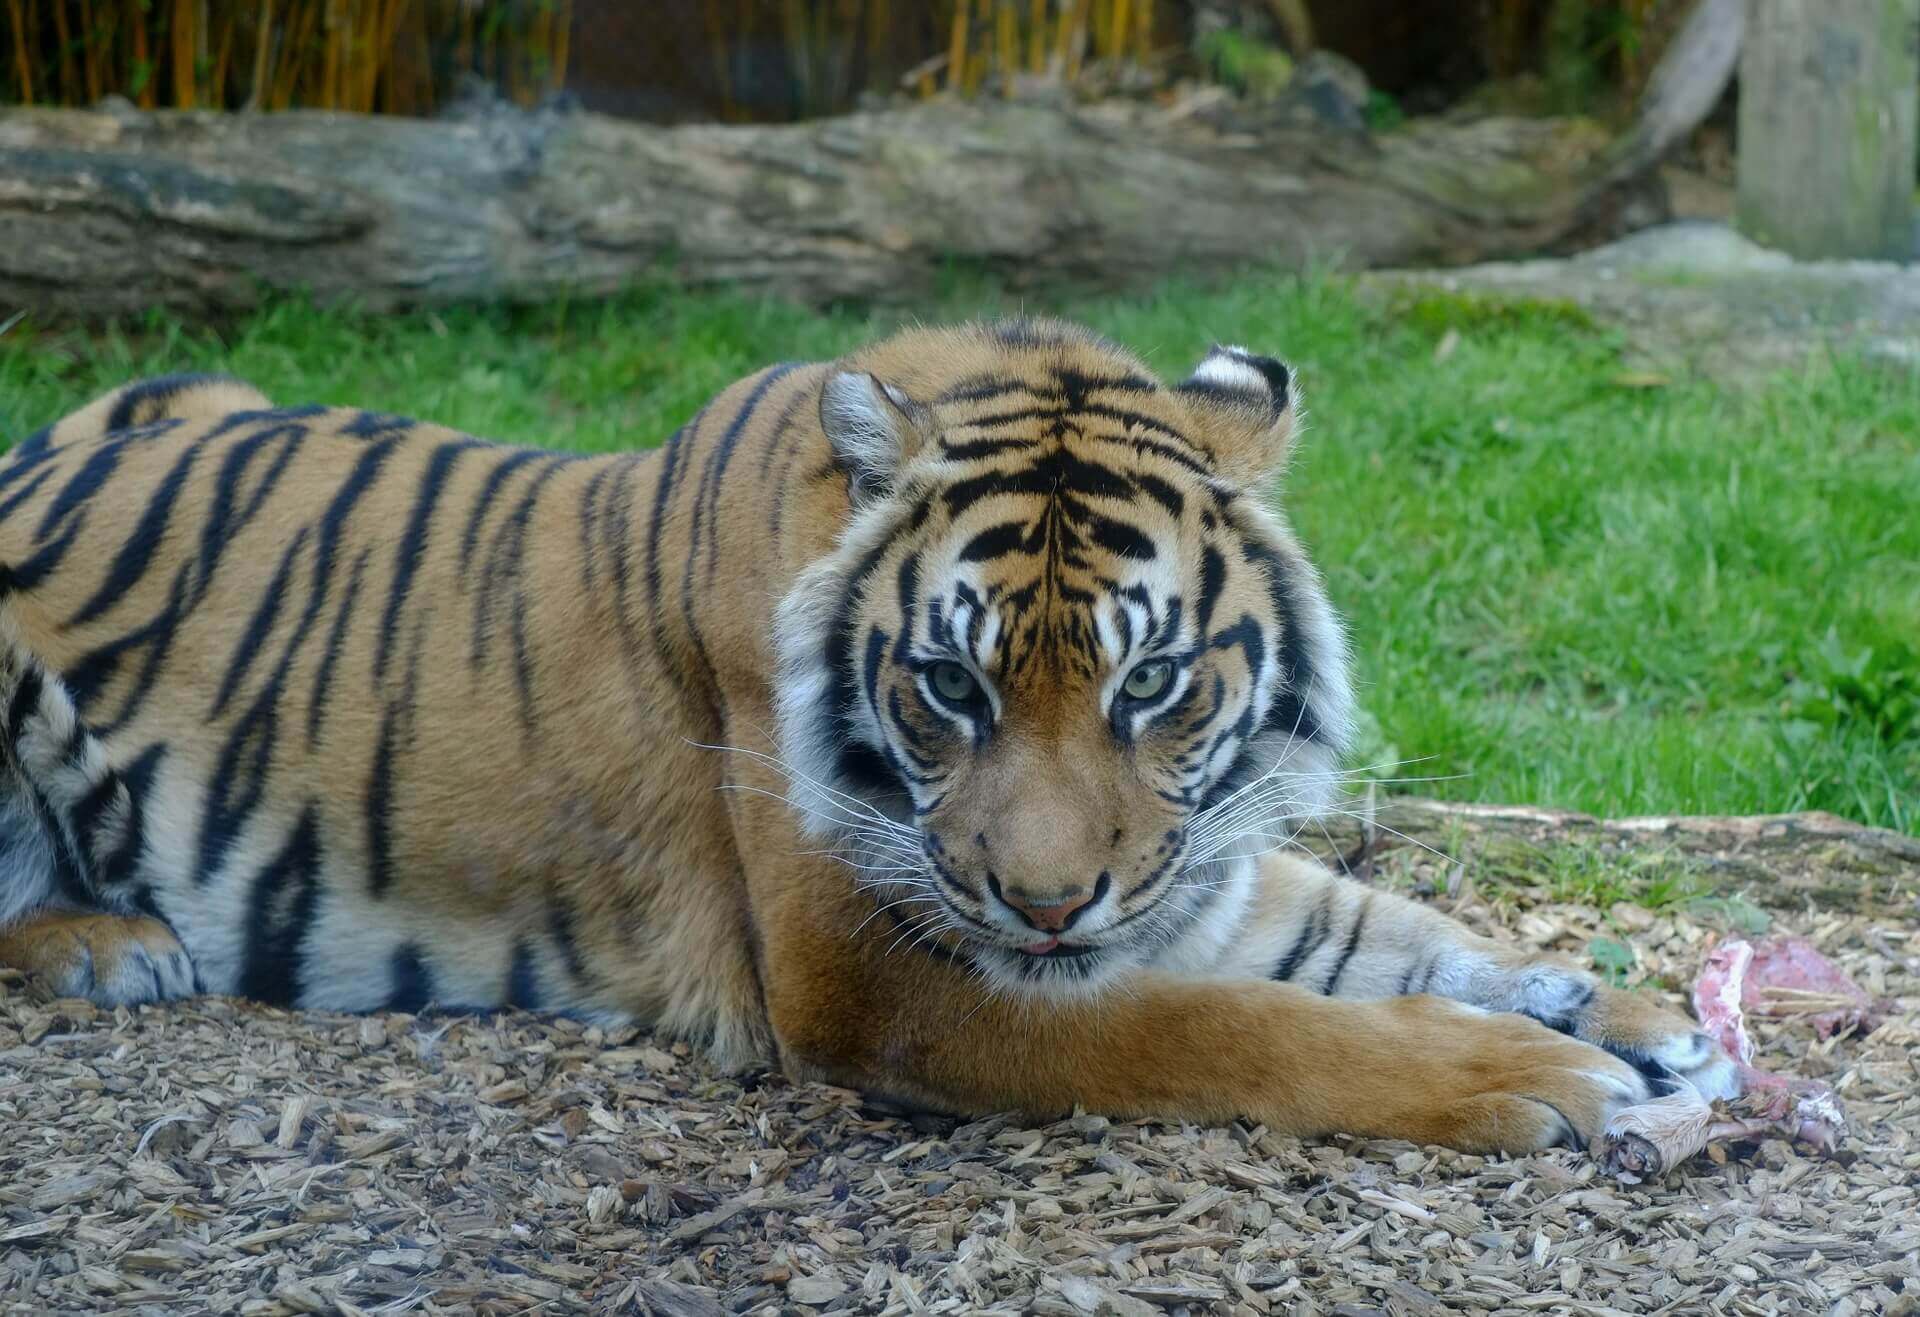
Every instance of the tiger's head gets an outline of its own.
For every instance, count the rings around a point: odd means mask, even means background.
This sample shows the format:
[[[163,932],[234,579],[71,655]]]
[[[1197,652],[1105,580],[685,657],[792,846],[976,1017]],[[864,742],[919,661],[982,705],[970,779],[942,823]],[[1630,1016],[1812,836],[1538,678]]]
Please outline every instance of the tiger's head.
[[[1330,798],[1352,711],[1343,637],[1314,570],[1280,517],[1263,504],[1297,429],[1298,397],[1284,365],[1235,347],[1215,347],[1183,382],[1168,388],[1126,352],[1071,324],[1021,321],[905,332],[835,364],[823,381],[818,414],[851,510],[832,552],[803,572],[777,612],[779,738],[795,801],[813,834],[828,837],[898,917],[901,936],[955,940],[995,984],[1039,992],[1085,989],[1154,958],[1205,957],[1236,923],[1251,893],[1255,855],[1279,846]]]

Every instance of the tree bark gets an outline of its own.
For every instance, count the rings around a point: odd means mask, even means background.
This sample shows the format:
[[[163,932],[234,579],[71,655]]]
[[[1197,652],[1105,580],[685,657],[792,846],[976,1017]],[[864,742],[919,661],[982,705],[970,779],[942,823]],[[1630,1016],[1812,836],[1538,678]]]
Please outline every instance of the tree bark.
[[[1737,224],[1754,240],[1802,258],[1868,258],[1910,260],[1914,254],[1916,115],[1920,95],[1920,0],[1751,0],[1754,9],[1740,71],[1741,86],[1736,158]]]
[[[306,289],[324,301],[352,300],[373,307],[605,293],[658,274],[692,285],[728,285],[815,301],[922,298],[952,262],[975,267],[1015,290],[1076,281],[1131,287],[1173,276],[1211,277],[1256,264],[1365,266],[1463,263],[1565,245],[1636,203],[1647,220],[1662,211],[1645,178],[1583,186],[1607,143],[1578,124],[1514,120],[1422,124],[1378,140],[1293,129],[1240,136],[1148,108],[1071,109],[1021,104],[923,106],[792,125],[655,127],[580,113],[492,110],[463,119],[427,121],[309,113],[262,115],[16,110],[0,115],[0,303],[45,316],[99,317],[163,307],[190,314],[227,313],[255,305],[267,290]]]

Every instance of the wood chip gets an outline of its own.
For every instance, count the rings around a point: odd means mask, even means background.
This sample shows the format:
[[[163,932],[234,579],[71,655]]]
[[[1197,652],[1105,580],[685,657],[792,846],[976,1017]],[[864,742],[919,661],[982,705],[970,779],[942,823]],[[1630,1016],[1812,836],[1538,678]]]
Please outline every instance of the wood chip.
[[[1581,1153],[1490,1159],[1361,1138],[1304,1143],[1246,1125],[1223,1129],[1079,1116],[1041,1125],[1001,1116],[966,1122],[882,1111],[844,1090],[715,1072],[690,1050],[643,1033],[523,1015],[341,1017],[210,1000],[108,1013],[50,1001],[23,977],[0,973],[0,1308],[9,1311],[211,1311],[249,1313],[614,1313],[706,1317],[787,1310],[951,1317],[989,1310],[1074,1315],[1511,1312],[1881,1312],[1912,1294],[1920,1236],[1910,1205],[1919,1178],[1920,910],[1779,909],[1775,929],[1802,933],[1897,1009],[1873,1035],[1818,1042],[1801,1011],[1754,1022],[1768,1064],[1843,1088],[1856,1131],[1850,1159],[1820,1162],[1776,1145],[1740,1147],[1721,1166],[1696,1158],[1657,1184],[1620,1186]],[[1461,915],[1489,934],[1518,939],[1520,926],[1578,947],[1596,935],[1632,940],[1640,967],[1663,956],[1682,983],[1714,926],[1680,912],[1605,916],[1530,892],[1460,884]],[[1374,855],[1374,882],[1445,896],[1450,866],[1410,846]]]

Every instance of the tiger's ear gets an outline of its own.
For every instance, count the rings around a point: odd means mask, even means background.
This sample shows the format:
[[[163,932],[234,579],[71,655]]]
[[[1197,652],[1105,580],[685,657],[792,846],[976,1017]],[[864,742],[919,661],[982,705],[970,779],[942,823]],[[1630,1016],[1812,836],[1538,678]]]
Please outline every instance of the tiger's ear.
[[[864,370],[836,370],[826,381],[821,394],[819,419],[838,463],[848,472],[856,504],[890,494],[897,470],[923,446],[931,431],[929,410],[896,386],[883,382]]]
[[[1278,360],[1257,355],[1239,347],[1215,345],[1186,380],[1175,387],[1201,420],[1203,439],[1214,454],[1220,476],[1238,486],[1257,486],[1274,477],[1284,465],[1297,423],[1297,390],[1286,366]]]

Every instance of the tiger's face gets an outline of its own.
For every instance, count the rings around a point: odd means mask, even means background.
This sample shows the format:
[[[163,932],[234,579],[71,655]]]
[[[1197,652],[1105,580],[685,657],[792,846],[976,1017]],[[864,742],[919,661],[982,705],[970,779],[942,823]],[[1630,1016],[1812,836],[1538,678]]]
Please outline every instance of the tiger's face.
[[[1186,382],[1168,389],[1125,353],[1067,325],[1024,323],[905,335],[838,366],[822,387],[821,422],[848,487],[850,518],[834,552],[803,574],[777,616],[782,750],[809,830],[832,838],[900,925],[900,937],[956,939],[995,982],[1038,992],[1082,989],[1156,958],[1200,957],[1236,923],[1249,893],[1253,855],[1277,846],[1328,798],[1351,706],[1341,636],[1314,573],[1284,525],[1257,500],[1283,461],[1296,414],[1291,380],[1280,363],[1236,349],[1214,349]]]

